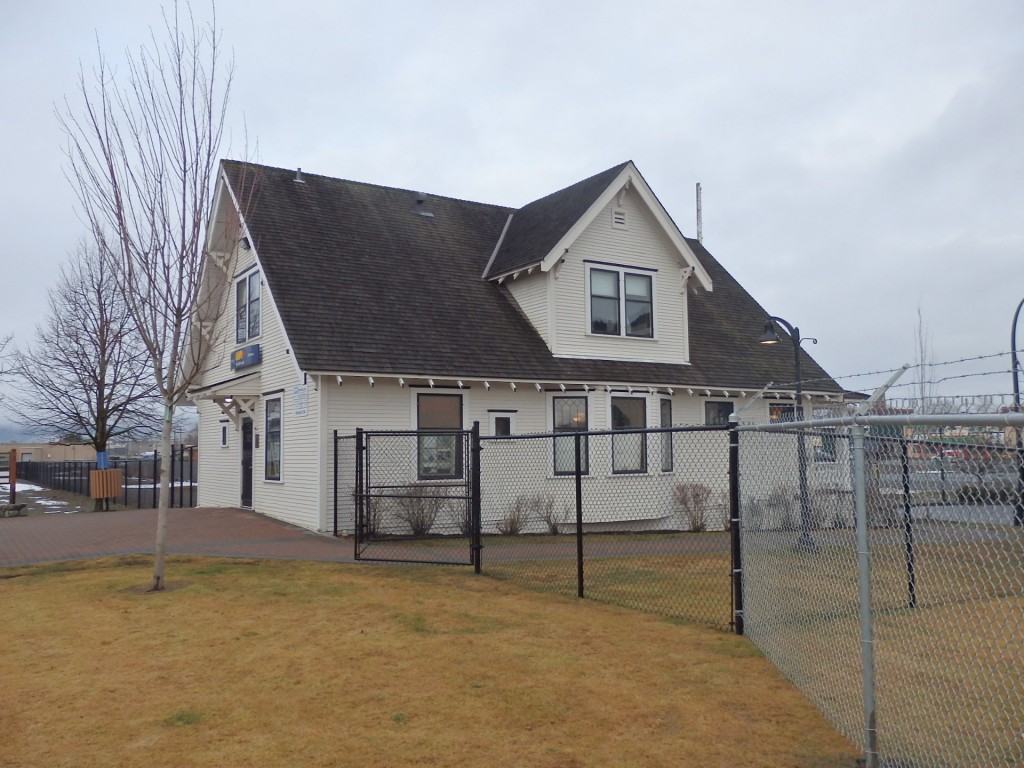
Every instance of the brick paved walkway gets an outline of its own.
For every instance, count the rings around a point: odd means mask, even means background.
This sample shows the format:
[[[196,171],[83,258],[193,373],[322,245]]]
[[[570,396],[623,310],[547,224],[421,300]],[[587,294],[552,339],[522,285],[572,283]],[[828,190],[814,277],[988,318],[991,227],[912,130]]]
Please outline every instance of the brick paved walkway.
[[[347,562],[353,560],[353,541],[312,532],[244,510],[227,508],[202,508],[198,509],[171,509],[168,514],[167,547],[168,554],[313,560]],[[156,510],[127,510],[95,513],[58,514],[0,519],[0,567],[44,562],[129,554],[153,554],[156,529]]]

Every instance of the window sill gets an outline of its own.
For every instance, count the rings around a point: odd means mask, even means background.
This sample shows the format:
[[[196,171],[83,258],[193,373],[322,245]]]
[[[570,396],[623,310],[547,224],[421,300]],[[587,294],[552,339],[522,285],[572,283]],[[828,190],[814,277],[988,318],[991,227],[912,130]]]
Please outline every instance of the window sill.
[[[591,331],[586,331],[585,335],[592,338],[599,339],[614,339],[644,342],[656,342],[659,340],[657,335],[651,337],[633,336],[622,334],[605,334],[595,333]]]

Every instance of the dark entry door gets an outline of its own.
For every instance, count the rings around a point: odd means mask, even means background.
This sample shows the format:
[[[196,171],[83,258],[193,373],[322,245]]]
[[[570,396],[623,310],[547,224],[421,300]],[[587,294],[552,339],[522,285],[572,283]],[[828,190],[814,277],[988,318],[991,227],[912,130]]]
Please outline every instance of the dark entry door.
[[[241,507],[252,507],[253,471],[253,421],[249,418],[242,418],[242,446],[241,469]]]

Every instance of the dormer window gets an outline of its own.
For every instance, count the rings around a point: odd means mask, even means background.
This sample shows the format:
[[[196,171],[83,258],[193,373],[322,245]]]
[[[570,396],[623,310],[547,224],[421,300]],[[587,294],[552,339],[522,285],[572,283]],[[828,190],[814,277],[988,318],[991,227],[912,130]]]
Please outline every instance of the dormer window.
[[[626,270],[589,267],[589,288],[590,332],[594,334],[646,338],[653,338],[653,275]]]
[[[236,284],[236,343],[241,344],[260,336],[260,271],[255,271],[238,280]]]

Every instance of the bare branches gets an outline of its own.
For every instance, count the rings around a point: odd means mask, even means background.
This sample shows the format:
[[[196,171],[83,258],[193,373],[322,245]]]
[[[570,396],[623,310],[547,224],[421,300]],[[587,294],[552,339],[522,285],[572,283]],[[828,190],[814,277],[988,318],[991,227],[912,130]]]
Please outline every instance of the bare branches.
[[[10,376],[12,364],[8,356],[8,350],[12,337],[8,335],[0,338],[0,384]],[[4,402],[4,393],[0,390],[0,403]]]
[[[81,72],[79,83],[80,110],[67,103],[58,118],[67,136],[67,174],[93,232],[111,234],[99,239],[101,255],[118,281],[126,309],[146,350],[163,409],[161,452],[169,455],[174,412],[201,371],[214,344],[207,334],[190,333],[189,318],[203,315],[202,300],[217,301],[217,292],[200,293],[204,265],[224,263],[205,258],[204,226],[209,215],[233,69],[231,61],[225,62],[215,15],[209,24],[197,23],[188,4],[183,8],[176,2],[162,25],[137,52],[127,52],[123,79],[117,79],[98,44],[98,62],[91,81]],[[169,501],[169,474],[162,467],[153,589],[163,589],[166,520]]]
[[[211,198],[233,69],[231,63],[222,63],[222,43],[214,21],[206,26],[195,21],[190,7],[175,6],[164,18],[162,33],[152,32],[148,43],[127,58],[124,81],[119,83],[100,48],[92,80],[80,73],[79,94],[83,109],[77,113],[68,102],[58,118],[68,138],[67,173],[92,230],[114,234],[99,241],[105,259],[118,277],[126,305],[148,350],[160,391],[167,405],[178,405],[190,384],[181,374],[181,351],[186,339],[189,317],[197,301],[204,254],[204,225],[211,208]],[[210,348],[191,352],[202,359]]]
[[[35,341],[28,349],[13,354],[13,369],[19,383],[11,407],[19,423],[56,434],[80,434],[100,452],[114,439],[139,437],[153,432],[156,421],[156,386],[151,376],[148,352],[137,335],[113,276],[96,249],[83,244],[61,269],[56,287],[49,292],[49,313],[45,323],[37,329]]]

